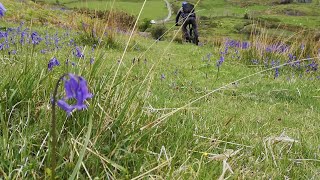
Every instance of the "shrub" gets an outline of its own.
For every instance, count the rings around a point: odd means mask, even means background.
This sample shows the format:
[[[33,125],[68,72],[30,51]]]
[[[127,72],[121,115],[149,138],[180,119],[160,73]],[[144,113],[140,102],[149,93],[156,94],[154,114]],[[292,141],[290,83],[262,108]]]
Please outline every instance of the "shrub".
[[[149,22],[152,20],[148,19],[144,19],[143,21],[139,26],[139,31],[144,32],[149,28],[151,27],[151,23]]]
[[[244,17],[242,18],[246,19],[250,19],[250,17],[248,13],[245,13]]]
[[[167,28],[163,25],[159,25],[154,27],[151,29],[151,34],[154,39],[156,39],[161,40],[163,35],[167,30]]]
[[[173,13],[177,14],[181,7],[175,4],[171,4],[171,8],[172,6]]]

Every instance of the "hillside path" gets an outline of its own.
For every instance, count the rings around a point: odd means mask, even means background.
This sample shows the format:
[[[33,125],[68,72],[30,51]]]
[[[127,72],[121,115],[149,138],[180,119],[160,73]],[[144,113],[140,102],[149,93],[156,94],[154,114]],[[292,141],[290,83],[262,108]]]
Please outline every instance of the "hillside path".
[[[166,4],[166,6],[168,10],[168,15],[165,19],[154,21],[155,24],[159,24],[164,23],[170,20],[170,19],[172,15],[172,11],[171,4],[167,1],[169,0],[164,0]]]

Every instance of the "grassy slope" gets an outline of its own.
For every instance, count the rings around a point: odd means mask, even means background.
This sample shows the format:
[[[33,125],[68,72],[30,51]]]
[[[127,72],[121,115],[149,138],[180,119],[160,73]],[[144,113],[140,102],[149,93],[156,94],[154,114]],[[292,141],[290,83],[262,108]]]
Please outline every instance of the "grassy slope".
[[[55,55],[62,63],[69,56],[68,51],[54,51],[44,55],[38,52],[44,45],[37,46],[37,51],[31,59],[30,48],[21,48],[16,60],[9,63],[1,61],[0,68],[5,70],[1,72],[1,114],[16,109],[9,122],[8,112],[1,116],[1,154],[7,154],[0,162],[0,177],[4,174],[11,177],[22,177],[25,172],[28,178],[44,177],[49,160],[45,158],[46,166],[38,168],[39,163],[46,154],[48,141],[44,140],[49,128],[50,111],[47,107],[54,82],[62,72],[81,73],[88,81],[90,88],[95,95],[95,101],[89,101],[96,110],[75,113],[66,123],[59,149],[59,176],[66,178],[70,173],[76,162],[81,146],[76,146],[71,139],[75,139],[81,142],[84,135],[82,130],[87,124],[87,119],[93,114],[95,118],[91,142],[98,140],[89,147],[101,155],[128,169],[129,173],[114,170],[110,164],[90,152],[83,162],[92,177],[105,177],[107,172],[120,179],[127,179],[135,177],[154,168],[157,169],[146,174],[171,179],[210,179],[221,176],[222,162],[212,158],[213,154],[219,154],[231,149],[240,151],[227,161],[235,174],[226,173],[231,176],[245,179],[270,178],[283,178],[287,176],[294,179],[318,178],[319,161],[296,161],[291,159],[319,159],[319,98],[319,80],[313,76],[312,81],[307,73],[301,79],[297,73],[293,78],[290,72],[282,70],[279,78],[273,79],[274,72],[259,74],[215,93],[192,104],[173,115],[157,126],[133,133],[133,131],[163,115],[220,86],[263,69],[246,65],[246,59],[239,61],[228,55],[220,70],[218,79],[216,63],[223,48],[209,46],[197,47],[186,44],[168,44],[168,42],[157,42],[145,56],[146,63],[142,60],[133,67],[133,72],[128,76],[129,82],[125,85],[118,81],[119,85],[114,88],[122,91],[115,91],[109,103],[107,94],[117,60],[121,56],[125,41],[116,35],[121,45],[119,49],[98,49],[94,66],[90,66],[88,62],[89,55],[84,61],[76,58],[71,58],[79,65],[74,67],[59,66],[52,72],[46,72],[47,61]],[[152,40],[136,36],[130,47],[141,47],[138,51],[130,48],[120,69],[121,76],[125,75],[132,63],[132,58],[139,55],[152,44]],[[121,124],[116,126],[124,106],[121,102],[126,102],[131,90],[143,80],[154,63],[157,63],[145,87],[138,94]],[[269,143],[268,138],[278,136],[284,131],[290,137],[299,141],[292,146],[288,143]],[[158,156],[163,146],[172,159],[168,165],[161,167],[156,167],[167,160],[165,156]],[[11,18],[18,3],[10,5],[8,0],[4,2],[9,11],[6,17]],[[52,34],[63,29],[54,29],[36,26],[32,27],[43,32],[47,29]],[[61,128],[66,114],[58,109],[59,126]],[[26,58],[28,61],[30,72],[25,75],[23,70]],[[25,164],[26,156],[29,160],[20,173],[14,170]],[[27,12],[36,12],[31,8],[18,12],[22,15]],[[199,138],[195,134],[216,139],[220,141]],[[1,22],[1,26],[17,26],[7,22]],[[87,178],[87,174],[81,170],[80,178]],[[149,105],[160,110],[147,111]],[[209,62],[206,57],[209,52],[213,54]],[[100,125],[104,126],[103,133],[99,134]],[[24,105],[13,107],[16,103],[26,103]],[[232,142],[243,145],[236,145],[224,142]],[[40,146],[43,141],[46,148]],[[19,84],[12,84],[16,79]],[[77,37],[74,33],[70,38]],[[1,55],[7,55],[4,50]],[[60,14],[53,12],[53,16]],[[274,159],[270,153],[274,152]],[[162,73],[166,78],[161,78]],[[7,130],[11,133],[3,133]],[[39,155],[33,156],[39,151]],[[99,54],[104,55],[101,59]]]
[[[295,26],[289,30],[293,32],[301,30],[301,28],[310,29],[315,29],[319,30],[319,3],[314,1],[312,4],[295,3],[287,5],[276,5],[271,3],[274,1],[248,1],[234,0],[230,1],[218,0],[213,1],[201,1],[196,9],[198,11],[198,15],[203,17],[200,21],[200,34],[205,37],[210,36],[223,36],[227,35],[239,39],[246,39],[245,35],[239,37],[239,28],[254,23],[251,21],[243,18],[246,13],[256,21],[262,18],[269,24],[273,24],[273,28],[266,27],[271,31],[279,29],[279,25],[290,25]],[[289,16],[286,14],[289,12],[300,14],[297,16],[293,15]],[[180,2],[172,1],[175,6],[180,6]],[[194,0],[193,3],[198,2]],[[248,33],[246,30],[244,34]],[[263,22],[263,27],[265,22]]]
[[[154,0],[150,1],[147,1],[143,11],[141,15],[141,19],[162,19],[166,17],[167,15],[167,8],[165,7],[165,3],[161,0]],[[59,2],[65,6],[71,8],[87,8],[93,10],[102,10],[100,11],[110,10],[112,6],[113,1],[111,0],[95,1],[89,0],[91,1],[80,1],[60,0]],[[113,8],[117,10],[122,10],[134,15],[138,15],[140,11],[143,1],[129,0],[123,0],[119,1],[115,1]],[[43,2],[55,3],[55,0],[50,0],[52,1],[45,1]]]

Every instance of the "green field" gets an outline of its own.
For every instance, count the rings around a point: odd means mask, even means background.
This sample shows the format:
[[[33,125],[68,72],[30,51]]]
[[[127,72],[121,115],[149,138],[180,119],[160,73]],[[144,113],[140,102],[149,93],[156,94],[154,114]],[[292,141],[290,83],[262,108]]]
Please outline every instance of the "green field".
[[[138,15],[143,4],[143,1],[131,0],[122,0],[118,1],[106,0],[94,0],[84,1],[64,0],[60,0],[59,2],[63,5],[69,8],[87,8],[93,10],[105,11],[111,9],[123,11],[127,12],[133,15]],[[168,13],[165,4],[163,0],[150,0],[152,1],[147,1],[145,5],[141,14],[141,19],[162,19],[166,17]],[[55,3],[57,1],[53,0],[50,0],[45,2]]]
[[[255,24],[252,20],[243,18],[243,13],[249,12],[267,22],[288,23],[288,27],[304,26],[308,29],[317,29],[318,13],[304,9],[310,19],[306,20],[304,16],[294,17],[277,14],[277,10],[286,6],[271,6],[262,2],[244,7],[240,6],[238,1],[204,1],[199,4],[201,46],[176,42],[174,35],[179,27],[171,28],[172,22],[165,24],[169,31],[162,42],[136,33],[130,36],[130,29],[124,31],[120,27],[104,28],[105,19],[97,19],[64,7],[84,7],[102,10],[110,9],[109,3],[94,1],[73,2],[60,0],[60,7],[52,0],[48,4],[20,1],[2,0],[7,10],[0,23],[0,179],[51,179],[54,172],[57,179],[155,179],[320,179],[320,79],[319,62],[320,44],[309,31],[297,33],[289,28],[260,28],[260,33],[249,35],[235,29],[241,25],[246,26]],[[81,102],[87,105],[87,109],[74,110],[70,116],[58,106],[52,111],[53,92],[58,79],[67,72],[86,78],[88,87],[93,96],[82,102],[84,89],[76,82],[78,88],[72,89],[73,99],[66,100],[70,104]],[[148,1],[142,17],[155,19],[165,17],[167,12],[163,1]],[[114,7],[136,15],[139,10],[142,1],[115,1]],[[66,75],[58,87],[57,99],[65,100],[68,92],[66,81],[70,75]],[[59,60],[59,65],[51,67],[52,58]],[[52,123],[52,113],[56,113],[56,129]],[[51,144],[55,133],[58,139],[57,145]],[[161,6],[159,12],[153,11],[154,6]],[[146,30],[146,34],[153,31],[155,25]],[[56,159],[55,171],[51,166]],[[315,8],[307,4],[304,8]],[[273,13],[255,13],[269,11]]]

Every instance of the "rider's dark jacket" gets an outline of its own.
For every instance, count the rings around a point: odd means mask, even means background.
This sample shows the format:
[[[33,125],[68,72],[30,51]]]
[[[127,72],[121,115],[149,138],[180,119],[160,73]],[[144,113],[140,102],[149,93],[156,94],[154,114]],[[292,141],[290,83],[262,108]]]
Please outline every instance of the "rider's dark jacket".
[[[178,23],[180,16],[184,19],[184,18],[191,17],[195,18],[196,16],[195,12],[194,11],[193,9],[191,13],[185,13],[183,12],[183,8],[180,8],[180,9],[177,14],[176,19],[176,25]]]

